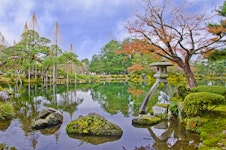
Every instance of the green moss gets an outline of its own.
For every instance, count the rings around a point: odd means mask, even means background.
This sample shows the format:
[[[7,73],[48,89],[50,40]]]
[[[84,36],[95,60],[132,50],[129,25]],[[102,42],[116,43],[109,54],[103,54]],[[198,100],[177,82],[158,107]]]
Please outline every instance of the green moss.
[[[169,106],[169,104],[161,104],[157,103],[156,106],[163,107],[164,108],[168,108]]]
[[[154,113],[153,108],[152,110],[151,108],[149,112],[152,116]]]
[[[210,147],[203,145],[205,146],[199,147],[199,150],[223,150],[220,148],[214,147]]]
[[[121,136],[123,132],[121,128],[114,124],[108,121],[104,118],[97,114],[93,114],[86,116],[82,116],[77,119],[74,120],[67,124],[66,129],[67,133],[72,134],[91,135],[106,135]]]
[[[183,98],[174,96],[171,98],[170,99],[171,102],[175,102],[182,101],[182,99]]]
[[[132,120],[132,124],[137,125],[142,125],[146,126],[153,125],[161,121],[161,118],[153,116],[147,115],[143,115],[138,118],[136,118]]]
[[[217,144],[220,140],[220,138],[216,137],[214,138],[210,138],[203,141],[203,144],[209,147],[214,147],[216,144],[217,146]]]
[[[200,136],[201,140],[205,140],[211,137],[209,135],[207,132],[201,132]]]
[[[209,120],[204,118],[198,117],[194,117],[196,118],[190,118],[186,120],[186,130],[191,131],[196,133],[200,133],[201,131],[202,126]]]
[[[168,114],[159,114],[157,117],[161,118],[161,120],[167,120],[168,118]]]
[[[198,117],[187,119],[186,118],[187,123],[186,128],[187,129],[194,132],[200,133],[200,137],[203,142],[203,146],[198,148],[201,150],[216,150],[221,149],[224,147],[226,147],[226,136],[225,132],[226,126],[226,105],[222,105],[217,109],[215,109],[211,112],[202,117]]]
[[[1,102],[0,105],[0,120],[6,120],[11,119],[14,115],[14,108],[11,103],[5,102]]]

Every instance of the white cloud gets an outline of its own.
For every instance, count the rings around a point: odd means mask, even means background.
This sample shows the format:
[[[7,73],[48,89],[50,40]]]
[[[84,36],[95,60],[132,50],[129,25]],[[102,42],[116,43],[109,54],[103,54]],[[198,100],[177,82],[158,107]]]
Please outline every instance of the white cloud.
[[[12,44],[14,40],[19,41],[25,22],[30,22],[33,13],[35,13],[39,24],[41,37],[42,36],[46,37],[52,40],[53,38],[53,34],[56,21],[58,20],[64,44],[67,50],[71,42],[74,45],[76,53],[80,56],[85,57],[86,54],[89,57],[98,52],[109,40],[114,39],[122,41],[125,38],[130,36],[127,32],[124,27],[126,19],[131,16],[133,11],[138,7],[140,1],[134,0],[56,0],[52,1],[46,0],[0,0],[0,31],[11,44]],[[204,4],[206,9],[214,7],[212,0],[207,0],[203,3],[204,0],[190,0],[197,4],[197,1],[202,2],[202,5],[199,5],[200,10],[204,8]],[[222,5],[224,0],[218,0],[217,4]]]
[[[31,17],[31,14],[30,13],[34,6],[34,4],[32,1],[28,0],[9,0],[11,1],[5,0],[0,0],[0,16],[1,20],[0,25],[0,32],[5,36],[7,41],[11,44],[12,44],[14,40],[17,40],[18,41],[23,30],[24,25],[27,20]]]

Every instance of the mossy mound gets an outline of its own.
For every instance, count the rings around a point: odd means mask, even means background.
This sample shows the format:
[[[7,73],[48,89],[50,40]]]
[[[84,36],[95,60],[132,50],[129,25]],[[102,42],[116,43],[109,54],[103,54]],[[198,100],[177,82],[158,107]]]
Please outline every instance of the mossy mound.
[[[69,134],[87,135],[102,136],[121,136],[123,133],[122,129],[118,126],[111,122],[107,120],[103,117],[98,114],[94,113],[91,113],[86,116],[81,116],[67,124],[66,128],[66,132]]]
[[[12,104],[8,102],[0,102],[0,120],[2,121],[11,119],[15,114],[14,112],[14,108]]]
[[[206,92],[195,92],[197,93],[192,93],[186,96],[183,103],[184,108],[184,112],[185,112],[187,116],[191,116],[195,117],[196,116],[200,116],[204,114],[206,112],[208,112],[212,110],[222,104],[225,104],[225,100],[224,96],[223,96],[219,94],[212,93]]]
[[[155,116],[147,115],[142,115],[138,118],[136,118],[132,120],[132,124],[135,125],[139,125],[148,126],[153,125],[161,121],[161,118]]]

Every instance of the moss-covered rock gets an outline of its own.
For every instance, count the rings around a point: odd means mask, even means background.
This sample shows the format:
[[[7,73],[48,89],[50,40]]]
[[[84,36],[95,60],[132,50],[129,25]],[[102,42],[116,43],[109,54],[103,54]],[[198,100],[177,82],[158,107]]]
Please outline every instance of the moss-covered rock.
[[[155,116],[163,115],[164,114],[168,114],[168,110],[169,104],[158,104],[158,103],[152,107],[153,111]]]
[[[8,92],[9,91],[4,90],[2,91],[0,91],[0,101],[4,101],[4,102],[9,100],[10,98]]]
[[[121,136],[123,133],[122,129],[118,126],[111,122],[107,120],[103,117],[98,114],[94,113],[91,113],[86,116],[80,116],[76,119],[67,124],[66,128],[66,132],[69,134],[87,135],[102,136]]]
[[[138,118],[136,118],[132,120],[132,124],[134,125],[138,125],[149,126],[153,125],[161,121],[161,118],[150,115],[142,115]]]
[[[0,102],[0,120],[8,120],[12,118],[15,114],[14,112],[14,108],[12,104],[8,102]]]

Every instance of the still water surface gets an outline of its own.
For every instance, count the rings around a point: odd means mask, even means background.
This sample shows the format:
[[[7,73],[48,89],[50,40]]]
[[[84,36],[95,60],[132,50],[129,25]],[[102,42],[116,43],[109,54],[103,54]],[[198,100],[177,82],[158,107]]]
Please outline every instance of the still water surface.
[[[154,149],[159,150],[172,149],[179,150],[191,150],[195,148],[199,142],[197,135],[187,132],[181,124],[178,124],[177,120],[166,121],[151,127],[136,127],[132,125],[132,119],[138,117],[138,110],[147,90],[148,90],[150,86],[143,86],[127,83],[105,83],[101,84],[91,84],[71,85],[67,86],[63,85],[45,85],[19,86],[11,87],[14,92],[11,100],[14,104],[16,112],[16,117],[9,122],[0,122],[0,143],[5,144],[11,147],[15,147],[19,150],[70,150],[74,149],[79,150],[150,150]],[[65,130],[66,125],[72,120],[77,118],[80,115],[86,115],[89,113],[97,113],[103,116],[108,120],[113,122],[123,129],[123,134],[120,139],[104,138],[97,138],[91,139],[87,137],[81,137],[73,138],[68,136]],[[59,126],[46,130],[32,131],[30,128],[31,123],[37,116],[40,111],[46,107],[51,107],[60,110],[63,114],[63,123]]]

